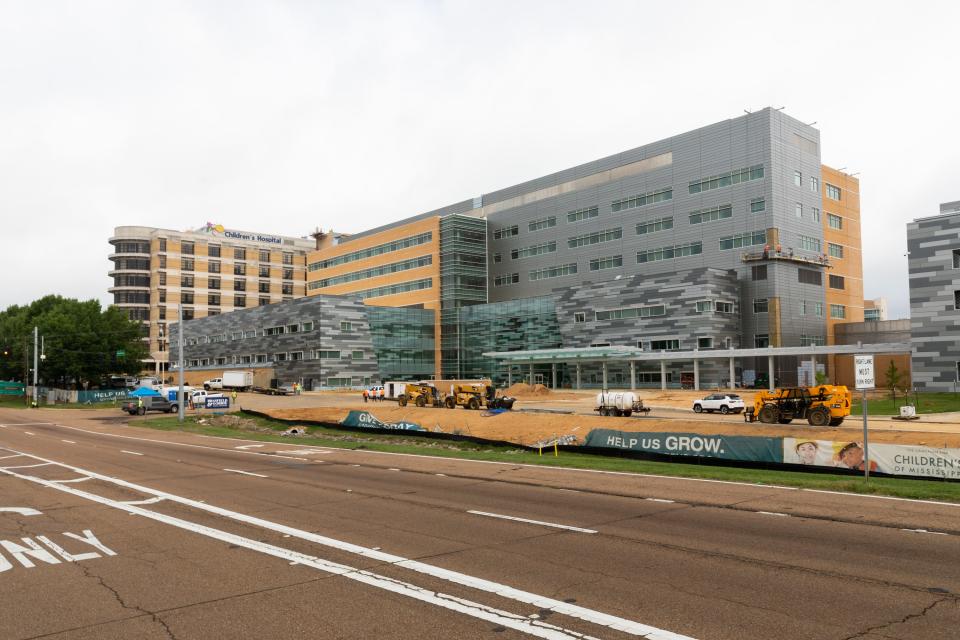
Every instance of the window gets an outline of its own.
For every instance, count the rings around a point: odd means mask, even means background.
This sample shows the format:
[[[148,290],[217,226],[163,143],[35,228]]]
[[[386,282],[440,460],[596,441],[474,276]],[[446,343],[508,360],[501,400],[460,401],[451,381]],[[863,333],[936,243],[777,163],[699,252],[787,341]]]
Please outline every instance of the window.
[[[186,304],[194,304],[194,294],[189,292],[181,292],[181,303]]]
[[[513,226],[501,228],[494,230],[493,236],[495,240],[506,238],[519,235],[518,225],[513,225]]]
[[[689,218],[690,224],[698,224],[732,217],[732,205],[727,204],[705,209],[689,214]]]
[[[666,217],[664,218],[655,219],[645,223],[640,223],[636,225],[636,232],[638,235],[642,235],[656,232],[664,230],[668,230],[673,228],[673,217]]]
[[[568,223],[573,223],[592,218],[598,217],[599,214],[599,210],[598,206],[592,206],[571,211],[567,213]]]
[[[286,280],[292,280],[294,276],[294,270],[291,268],[283,268],[282,273],[282,278]]]
[[[612,211],[616,212],[624,210],[632,209],[672,199],[672,188],[667,188],[616,200],[611,203]]]
[[[721,237],[719,241],[719,246],[720,250],[727,250],[744,247],[758,245],[762,245],[766,244],[766,230],[743,233],[731,236]]]
[[[545,243],[517,249],[513,249],[511,252],[511,259],[520,259],[555,252],[557,246],[555,241],[551,241]]]
[[[592,259],[590,261],[590,270],[593,271],[603,270],[613,268],[622,267],[622,258],[621,254],[616,256],[612,256]]]
[[[246,248],[234,248],[234,259],[239,260],[246,260]]]
[[[221,273],[221,263],[217,261],[212,261],[208,263],[208,271],[211,273]]]
[[[186,271],[194,271],[194,260],[191,258],[181,258],[181,270]]]
[[[534,270],[529,272],[529,280],[534,281],[559,277],[575,274],[577,273],[577,263],[568,264]]]
[[[689,183],[689,193],[693,194],[741,183],[764,178],[764,169],[763,165],[756,165],[751,167],[745,168],[695,181]]]
[[[208,294],[208,300],[207,304],[211,306],[219,306],[221,297],[219,294],[214,294],[210,293],[212,294]]]
[[[420,234],[400,239],[394,241],[313,263],[308,264],[308,270],[312,272],[350,262],[384,254],[431,242],[432,238],[432,232],[427,232]]]
[[[208,289],[212,289],[219,290],[221,287],[221,282],[220,278],[216,277],[209,277],[208,280]]]
[[[159,319],[161,320],[165,320],[166,318],[166,307],[160,307],[159,310]]]
[[[433,261],[431,254],[405,260],[381,265],[374,267],[314,281],[308,285],[311,290],[362,280],[431,265]],[[284,278],[293,279],[293,269],[284,269]],[[478,266],[483,267],[482,260]],[[289,278],[286,277],[289,271]]]
[[[270,281],[260,281],[258,284],[258,289],[259,293],[270,293]]]
[[[622,228],[614,228],[590,233],[568,238],[568,244],[569,248],[575,248],[594,244],[607,242],[622,238]]]
[[[801,187],[802,185],[802,172],[799,171],[795,171],[794,176],[794,182],[795,186]]]
[[[821,211],[820,209],[816,207],[812,207],[811,209],[812,213],[812,218],[815,222],[820,223],[821,221]]]
[[[239,358],[239,363],[242,364],[251,364],[252,360],[252,356],[248,355],[241,355]]]
[[[287,265],[292,265],[294,261],[294,257],[293,253],[287,252],[283,252],[282,257],[282,264]]]
[[[697,301],[695,307],[696,313],[708,313],[713,310],[713,306],[712,301],[707,300],[703,301]]]
[[[767,298],[758,298],[753,300],[753,309],[755,314],[768,313],[768,306],[769,306]]]
[[[795,217],[800,218],[804,217],[803,216],[803,207],[802,203],[797,202],[796,204],[795,202]]]
[[[235,295],[234,298],[234,306],[238,308],[246,308],[246,297],[242,295]]]
[[[843,276],[835,275],[830,274],[828,279],[829,287],[834,289],[838,289],[842,290],[845,289],[845,279]]]
[[[158,258],[158,268],[165,269],[167,265],[166,255],[159,255]],[[145,262],[144,270],[149,270],[149,264],[146,260]]]
[[[754,348],[769,348],[769,334],[756,334],[754,340]]]
[[[830,304],[830,317],[834,319],[845,319],[846,317],[845,306],[838,304]]]
[[[956,290],[954,293],[954,301],[955,309],[960,309],[960,290]]]
[[[352,322],[348,321],[340,321],[340,328],[341,332],[352,332],[353,328],[352,327]]]
[[[952,251],[953,261],[953,268],[960,268],[960,249],[956,249]]]
[[[843,219],[839,216],[831,213],[827,213],[828,225],[831,229],[843,230]]]
[[[818,177],[811,176],[809,179],[810,190],[815,193],[820,193],[820,182]]]
[[[159,286],[166,286],[167,282],[166,281],[166,273],[164,272],[159,272],[158,277],[158,282]]]
[[[266,306],[270,304],[270,298],[268,297],[259,297],[258,301],[258,305],[261,306]]]
[[[680,343],[679,339],[667,339],[663,340],[650,340],[650,349],[654,351],[676,351],[680,349]]]
[[[638,318],[657,317],[665,315],[665,305],[652,305],[654,306],[637,307],[621,308],[604,311],[595,311],[595,319],[599,321],[617,320],[621,319]]]
[[[160,289],[159,291],[158,289],[159,301],[161,303],[166,303],[166,293],[167,293],[165,289]]]
[[[242,339],[243,335],[243,331],[236,331],[231,333],[231,340],[233,341]]]
[[[283,283],[281,287],[281,291],[282,295],[288,296],[292,296],[293,292],[293,283]]]
[[[208,257],[221,257],[221,247],[218,245],[208,245]]]
[[[822,286],[822,276],[821,272],[807,269],[798,269],[798,283],[807,284],[818,286]]]
[[[184,288],[190,288],[194,287],[194,276],[190,275],[183,275],[180,279],[180,286]]]
[[[259,250],[259,254],[258,257],[260,262],[265,262],[269,263],[271,258],[270,250]]]
[[[319,350],[315,352],[315,359],[334,360],[340,360],[340,350]]]
[[[496,276],[494,282],[494,286],[498,287],[503,286],[507,286],[513,284],[519,283],[519,273],[513,273],[511,274],[503,274]]]
[[[586,321],[585,318],[585,312],[575,312],[574,315],[574,322],[577,323],[583,323]]]
[[[821,240],[817,238],[800,235],[799,240],[800,249],[811,251],[815,252],[819,254],[822,249],[822,245]]]
[[[234,281],[234,291],[246,291],[246,281],[242,279],[238,279]]]
[[[358,291],[353,293],[362,299],[393,295],[413,291],[428,289],[432,288],[433,284],[433,278],[425,278],[413,281],[408,281],[392,285],[387,285],[380,287]]]
[[[167,242],[166,238],[160,238],[159,241],[159,251],[163,252],[167,251]]]
[[[267,361],[267,355],[265,354],[257,354],[256,353],[255,358],[256,363],[266,363]]]
[[[497,252],[493,254],[493,262],[496,263],[501,263],[502,261],[502,254],[498,252]]]
[[[289,357],[290,361],[300,361],[304,359],[303,356],[303,352],[301,351],[296,351],[294,352],[290,352]]]
[[[823,303],[819,302],[813,302],[801,300],[799,310],[801,316],[808,315],[812,315],[819,318],[823,316]]]
[[[702,253],[702,242],[694,242],[689,244],[642,251],[637,253],[637,263],[642,263],[659,261],[700,254]]]
[[[556,216],[549,216],[549,217],[529,222],[528,227],[529,231],[533,232],[556,226]]]
[[[284,351],[279,353],[275,353],[273,358],[275,362],[283,362],[288,360],[287,355]]]
[[[825,182],[826,196],[831,199],[836,200],[841,200],[841,189],[835,186]]]
[[[765,211],[765,198],[752,198],[750,205],[750,209],[751,213],[757,213]]]
[[[832,243],[828,243],[828,252],[829,256],[840,259],[844,258],[844,249],[842,245]]]
[[[754,281],[767,280],[767,265],[757,265],[752,267],[751,272],[752,280]]]
[[[193,242],[181,241],[181,254],[188,255],[193,255],[195,252],[195,246]]]
[[[351,356],[353,360],[362,360],[364,357],[364,351],[360,350],[356,350],[352,351]]]
[[[730,302],[716,301],[715,304],[715,312],[720,313],[730,314],[734,313],[734,304]]]
[[[276,326],[274,327],[269,327],[265,329],[263,335],[267,336],[271,336],[282,335],[286,332],[285,326]]]
[[[698,337],[697,345],[699,349],[713,349],[713,337]]]
[[[264,278],[270,278],[270,267],[267,265],[260,265],[258,269],[258,273],[259,277]]]

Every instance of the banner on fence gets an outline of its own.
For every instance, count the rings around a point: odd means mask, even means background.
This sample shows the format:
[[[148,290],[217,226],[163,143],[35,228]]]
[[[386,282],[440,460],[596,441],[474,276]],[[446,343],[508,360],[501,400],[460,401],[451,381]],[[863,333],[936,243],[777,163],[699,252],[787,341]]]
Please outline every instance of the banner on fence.
[[[345,426],[402,430],[425,431],[419,424],[403,421],[392,423],[387,423],[378,419],[368,412],[362,411],[351,410],[347,416],[339,423]]]
[[[230,405],[230,398],[225,396],[207,396],[205,399],[205,409],[228,409]]]
[[[96,403],[122,399],[126,398],[128,394],[128,390],[124,389],[105,389],[103,390],[89,390],[79,391],[77,401],[81,403]]]
[[[960,479],[960,448],[935,448],[918,445],[871,444],[869,448],[870,458],[870,470],[890,474]],[[815,440],[795,438],[783,438],[784,462],[798,464],[832,467],[862,471],[865,465],[862,442],[848,440],[840,441]]]
[[[594,429],[588,433],[584,445],[590,447],[609,448],[670,455],[694,456],[738,460],[768,462],[783,462],[782,438],[774,438],[747,436],[706,435],[693,433],[627,432],[603,429]]]

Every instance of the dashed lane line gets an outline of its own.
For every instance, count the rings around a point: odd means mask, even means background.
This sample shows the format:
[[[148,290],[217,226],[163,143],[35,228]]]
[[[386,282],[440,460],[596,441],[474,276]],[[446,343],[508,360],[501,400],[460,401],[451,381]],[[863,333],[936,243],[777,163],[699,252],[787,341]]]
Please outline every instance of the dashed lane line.
[[[224,468],[223,471],[261,478],[269,478],[269,476],[261,474],[239,470],[233,469],[228,469]]]
[[[468,510],[467,513],[488,517],[508,520],[565,530],[589,534],[594,534],[599,533],[595,530],[566,525],[512,516],[474,510]]]
[[[137,456],[141,456],[145,455],[143,453],[127,450],[121,450],[122,453],[124,453]]]
[[[43,479],[0,468],[0,473],[45,486],[97,503],[228,543],[356,581],[519,631],[526,634],[551,640],[586,639],[591,636],[460,598],[428,590],[409,583],[245,537],[94,494]],[[217,507],[69,465],[31,455],[23,454],[91,477],[243,522],[373,559],[379,559],[397,566],[552,611],[650,640],[694,640],[686,636],[544,596],[523,591],[501,584],[308,532]]]
[[[782,517],[790,517],[790,515],[785,513],[775,512],[761,511],[757,511],[754,513],[765,515],[775,516]]]
[[[61,441],[65,443],[72,444],[76,444],[76,442],[71,440],[62,439]]]
[[[369,548],[211,505],[204,502],[182,497],[138,484],[29,454],[22,454],[32,458],[48,462],[84,475],[143,493],[165,498],[169,501],[191,507],[237,521],[366,558],[383,562],[446,581],[520,602],[651,640],[692,640],[687,636],[545,596],[517,589],[507,585],[450,570],[400,556]],[[43,483],[50,482],[40,479],[0,470],[4,473]],[[61,490],[72,492],[79,491],[70,487],[56,487]],[[126,510],[135,509],[140,507],[123,505]],[[108,500],[95,495],[96,500]],[[6,447],[11,452],[20,453]]]

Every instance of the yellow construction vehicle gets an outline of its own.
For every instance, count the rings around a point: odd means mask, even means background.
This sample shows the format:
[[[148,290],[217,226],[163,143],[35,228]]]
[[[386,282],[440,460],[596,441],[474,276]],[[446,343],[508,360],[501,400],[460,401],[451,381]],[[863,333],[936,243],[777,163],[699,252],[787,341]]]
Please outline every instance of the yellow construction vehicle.
[[[443,407],[443,396],[433,385],[421,383],[407,383],[402,394],[397,397],[399,406],[403,407],[412,402],[416,407],[427,407],[425,406],[439,407]]]
[[[490,409],[512,409],[515,398],[502,396],[498,396],[494,386],[485,382],[454,384],[451,388],[451,394],[445,398],[444,403],[447,408],[452,409],[459,405],[472,410],[477,410],[483,407]]]
[[[779,388],[772,391],[758,391],[754,397],[754,407],[746,407],[745,420],[749,422],[756,420],[770,424],[776,423],[788,424],[794,419],[806,419],[811,426],[839,426],[851,412],[851,394],[847,387],[826,384],[813,387],[799,387]]]

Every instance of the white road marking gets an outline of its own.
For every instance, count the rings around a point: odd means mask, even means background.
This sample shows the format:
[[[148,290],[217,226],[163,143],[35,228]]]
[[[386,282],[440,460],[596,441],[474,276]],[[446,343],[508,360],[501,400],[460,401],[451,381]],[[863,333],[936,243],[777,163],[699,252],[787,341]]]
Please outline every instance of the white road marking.
[[[24,465],[12,467],[3,467],[3,469],[18,469],[33,468],[38,467],[47,466],[51,464],[56,464],[51,462],[44,462],[44,463],[28,465]],[[33,455],[28,457],[34,457]]]
[[[6,472],[14,477],[57,489],[81,498],[233,545],[285,560],[292,564],[302,565],[404,596],[548,640],[586,639],[591,637],[584,634],[461,598],[428,590],[410,583],[346,565],[325,560],[289,549],[262,542],[175,517],[152,511],[72,488],[61,486],[39,478]],[[680,639],[684,637],[666,631],[669,635],[646,636],[648,637]]]
[[[9,455],[0,457],[0,460],[5,459],[13,458],[17,457],[21,457],[22,454],[15,454],[13,455]]]
[[[402,471],[398,468],[389,468],[386,470],[396,472]]]
[[[598,533],[596,530],[588,529],[572,526],[530,519],[474,510],[468,510],[467,513],[501,519],[516,521],[525,523],[578,532],[592,534]]]
[[[199,509],[210,513],[331,548],[387,563],[429,576],[565,615],[651,640],[694,640],[687,636],[545,596],[517,589],[507,585],[450,570],[382,551],[377,551],[361,546],[208,504],[76,467],[65,463],[49,461],[30,454],[23,454],[33,458],[43,460],[91,477],[144,493],[163,497],[170,501]],[[90,496],[94,500],[106,504],[114,501],[68,487],[57,486],[54,482],[1,470],[1,473],[55,487],[60,490]],[[150,517],[173,518],[124,504],[119,508]],[[285,555],[298,552],[284,550]],[[301,564],[310,564],[312,557],[304,556],[311,559]],[[232,534],[217,532],[227,536]],[[251,541],[259,545],[267,544]]]
[[[83,476],[76,478],[70,479],[56,480],[52,480],[52,482],[61,483],[77,483],[89,480],[92,478],[88,476]]]
[[[27,435],[32,436],[36,435],[34,433],[27,431],[22,432],[26,434]]]
[[[41,512],[37,510],[32,508],[18,507],[0,507],[0,513],[15,513],[24,516],[30,516],[41,515]]]
[[[790,515],[785,513],[774,512],[762,511],[756,511],[755,513],[764,515],[768,515],[782,517],[790,517]]]
[[[442,473],[437,473],[434,475],[441,477],[447,477],[447,475]]]
[[[945,535],[943,536],[950,535],[944,532],[929,531],[925,529],[911,529],[905,528],[900,530],[911,532],[920,533],[924,533],[936,535]]]
[[[261,454],[264,455],[269,455],[280,458],[296,460],[301,461],[309,461],[308,459],[304,458],[288,456],[284,455],[274,454]],[[245,452],[248,453],[260,453],[258,452]]]
[[[230,469],[225,468],[223,471],[235,473],[250,476],[264,478],[269,478],[269,476],[240,470]]]
[[[652,498],[645,498],[646,501],[649,501],[661,503],[675,503],[675,501],[670,499]]]
[[[72,444],[76,444],[76,442],[75,441],[67,440],[63,439],[62,442]]]
[[[240,450],[244,450],[252,448],[261,448],[265,446],[266,445],[260,444],[251,444],[249,445],[238,446],[234,448]]]
[[[121,450],[122,453],[124,453],[138,456],[142,456],[145,454],[141,453],[127,450]]]
[[[154,497],[149,499],[134,501],[124,501],[123,504],[132,505],[136,505],[155,504],[166,499],[162,497]]]
[[[5,423],[1,426],[7,427],[14,426],[24,427],[22,426],[46,426],[54,423],[40,422],[28,422],[26,423]]]
[[[443,458],[444,462],[504,466],[520,468],[543,469],[565,472],[646,478],[668,481],[704,483],[750,487],[756,489],[775,489],[790,491],[833,494],[853,498],[862,498],[897,501],[960,508],[960,503],[854,493],[848,492],[812,489],[736,481],[681,477],[646,473],[625,472],[521,463],[466,459],[460,458]],[[53,425],[64,428],[100,436],[128,439],[158,444],[215,450],[273,457],[285,457],[263,452],[243,451],[210,446],[94,431],[66,425]],[[342,453],[355,453],[416,458],[437,461],[437,456],[367,450],[338,449]],[[247,441],[243,439],[218,436],[198,436],[213,439],[232,441]],[[362,467],[357,463],[349,466]]]

